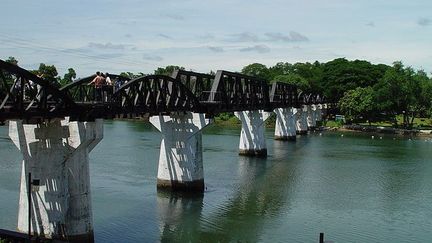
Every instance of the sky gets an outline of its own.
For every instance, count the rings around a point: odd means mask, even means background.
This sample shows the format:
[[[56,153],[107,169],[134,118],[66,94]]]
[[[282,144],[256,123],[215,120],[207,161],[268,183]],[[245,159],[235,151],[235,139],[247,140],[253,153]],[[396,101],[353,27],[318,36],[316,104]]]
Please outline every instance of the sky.
[[[231,0],[161,0],[157,1],[137,0],[38,0],[0,0],[0,60],[14,56],[22,67],[28,69],[37,69],[40,63],[55,65],[61,75],[71,66],[81,78],[98,71],[116,73],[125,71],[151,73],[158,67],[178,65],[197,72],[206,72],[220,70],[238,71],[247,64],[256,63],[272,66],[279,62],[326,62],[336,58],[361,59],[376,63],[390,64],[399,60],[408,66],[432,73],[432,1],[428,0],[296,0],[251,0],[247,1]]]

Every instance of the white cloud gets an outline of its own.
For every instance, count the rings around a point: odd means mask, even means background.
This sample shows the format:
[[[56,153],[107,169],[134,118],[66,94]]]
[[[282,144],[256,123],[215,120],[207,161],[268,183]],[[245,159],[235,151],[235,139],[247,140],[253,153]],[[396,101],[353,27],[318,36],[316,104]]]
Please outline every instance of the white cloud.
[[[268,46],[264,45],[256,45],[254,46],[243,48],[240,49],[241,52],[253,52],[262,53],[266,53],[270,52],[270,48]]]

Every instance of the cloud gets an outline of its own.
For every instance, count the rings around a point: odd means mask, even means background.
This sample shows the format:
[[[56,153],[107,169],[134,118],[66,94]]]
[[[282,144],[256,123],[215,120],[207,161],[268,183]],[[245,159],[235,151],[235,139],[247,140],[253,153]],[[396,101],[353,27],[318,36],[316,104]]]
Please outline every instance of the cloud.
[[[206,39],[213,39],[216,37],[212,34],[209,33],[202,35],[197,36],[199,37],[197,38]]]
[[[130,34],[125,34],[124,36],[127,38],[131,38],[133,36]]]
[[[240,49],[241,52],[253,52],[262,53],[266,53],[270,52],[270,48],[268,46],[264,45],[256,45],[254,46],[248,47]]]
[[[162,14],[161,16],[174,20],[178,21],[182,21],[185,20],[185,17],[180,15],[174,14]]]
[[[228,40],[232,42],[255,42],[259,41],[259,37],[256,35],[252,33],[248,32],[241,32],[243,33],[234,34],[230,35],[230,37]]]
[[[274,41],[293,42],[299,42],[308,41],[309,39],[305,36],[299,33],[294,31],[290,31],[288,35],[285,35],[279,32],[265,33],[269,41]]]
[[[120,50],[124,50],[126,46],[122,44],[113,44],[110,42],[103,44],[105,43],[100,43],[90,42],[88,45],[89,48],[102,49],[107,49]]]
[[[224,52],[224,49],[222,47],[208,46],[207,48],[212,51],[218,53]]]
[[[375,23],[372,21],[367,23],[366,22],[366,26],[373,27],[375,27]]]
[[[432,19],[421,17],[423,18],[420,18],[417,22],[417,24],[423,27],[428,26],[432,24]]]
[[[106,53],[102,54],[99,54],[94,56],[100,59],[108,59],[119,58],[124,56],[124,54],[120,53]]]
[[[162,57],[155,55],[143,54],[143,57],[141,57],[145,60],[152,61],[162,61],[163,59]]]
[[[158,34],[158,36],[166,39],[173,40],[173,37],[170,36],[165,34]]]

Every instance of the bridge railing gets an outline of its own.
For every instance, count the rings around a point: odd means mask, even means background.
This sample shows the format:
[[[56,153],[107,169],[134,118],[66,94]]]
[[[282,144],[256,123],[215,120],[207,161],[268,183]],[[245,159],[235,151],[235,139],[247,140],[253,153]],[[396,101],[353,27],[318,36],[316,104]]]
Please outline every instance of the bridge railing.
[[[102,104],[106,103],[110,103],[112,96],[114,92],[114,86],[112,85],[103,85],[97,88],[94,85],[82,84],[74,87],[68,90],[69,95],[70,95],[75,102],[86,103],[102,103]]]

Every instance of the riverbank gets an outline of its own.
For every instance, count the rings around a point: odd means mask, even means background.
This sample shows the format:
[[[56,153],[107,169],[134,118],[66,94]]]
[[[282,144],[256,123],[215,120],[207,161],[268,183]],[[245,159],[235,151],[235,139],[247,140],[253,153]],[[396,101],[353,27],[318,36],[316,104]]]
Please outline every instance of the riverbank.
[[[411,129],[404,129],[388,127],[376,126],[354,125],[343,125],[340,127],[326,127],[326,130],[347,131],[363,132],[367,133],[384,134],[389,134],[407,136],[421,136],[432,137],[432,130]]]

